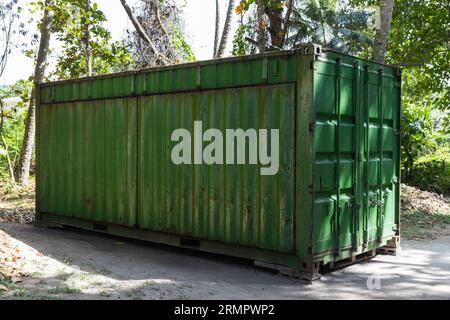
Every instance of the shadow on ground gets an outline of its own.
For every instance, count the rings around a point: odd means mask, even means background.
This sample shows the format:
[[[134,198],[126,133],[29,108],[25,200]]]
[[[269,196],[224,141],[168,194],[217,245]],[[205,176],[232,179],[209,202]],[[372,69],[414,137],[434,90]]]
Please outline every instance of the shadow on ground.
[[[22,283],[12,286],[10,291],[1,293],[3,299],[196,299],[413,299],[450,299],[450,237],[435,240],[403,242],[403,253],[398,257],[382,256],[325,275],[310,286],[298,280],[254,267],[249,261],[195,252],[188,250],[121,239],[114,237],[78,231],[36,228],[28,225],[0,224],[0,228],[12,237],[25,256],[26,271],[29,276]]]

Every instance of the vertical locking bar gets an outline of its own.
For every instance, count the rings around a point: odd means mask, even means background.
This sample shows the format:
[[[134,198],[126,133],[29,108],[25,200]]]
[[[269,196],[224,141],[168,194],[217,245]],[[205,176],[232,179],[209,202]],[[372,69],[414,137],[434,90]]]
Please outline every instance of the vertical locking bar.
[[[378,165],[378,198],[379,200],[377,210],[377,240],[379,244],[381,241],[383,224],[384,224],[383,218],[383,214],[385,201],[385,197],[383,195],[382,174],[383,164],[383,141],[382,143],[383,135],[383,116],[384,118],[383,109],[383,84],[384,86],[383,68],[379,68],[378,71],[378,115],[379,119],[378,138],[379,160]]]
[[[369,209],[370,211],[369,195],[370,189],[369,172],[370,157],[369,142],[370,123],[369,104],[369,85],[370,67],[366,64],[364,67],[364,71],[365,77],[364,82],[365,98],[364,102],[365,116],[365,132],[364,136],[365,156],[365,171],[364,175],[365,189],[365,222],[363,234],[363,243],[364,247],[368,247],[368,240],[369,218]]]
[[[353,97],[354,130],[353,136],[354,150],[353,177],[353,226],[352,249],[356,253],[358,246],[359,218],[360,214],[359,183],[359,171],[360,161],[359,163],[360,141],[359,137],[360,135],[359,102],[360,95],[359,90],[360,73],[358,60],[353,62],[354,73],[353,82],[354,82]]]
[[[335,94],[336,92],[335,99],[336,124],[335,131],[335,147],[336,157],[335,178],[336,200],[336,205],[337,213],[335,216],[336,232],[335,239],[336,243],[335,254],[338,255],[340,254],[340,219],[342,212],[341,213],[340,197],[340,176],[341,172],[340,163],[340,140],[341,118],[341,107],[340,103],[341,95],[340,91],[341,83],[341,66],[342,62],[339,57],[336,61],[336,63]]]

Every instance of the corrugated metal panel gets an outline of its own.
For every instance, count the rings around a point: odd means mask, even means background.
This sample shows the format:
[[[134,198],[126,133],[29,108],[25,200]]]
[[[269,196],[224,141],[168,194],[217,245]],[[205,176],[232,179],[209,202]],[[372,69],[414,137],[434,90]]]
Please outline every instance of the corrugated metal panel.
[[[40,98],[42,104],[70,102],[85,100],[131,97],[138,95],[146,95],[181,92],[203,89],[214,89],[253,85],[286,83],[296,81],[296,66],[299,56],[294,52],[286,52],[282,53],[273,53],[264,57],[258,56],[250,56],[228,59],[224,61],[216,60],[172,66],[140,71],[135,73],[131,72],[119,74],[114,74],[91,78],[74,79],[56,82],[49,84],[43,84],[40,89]]]
[[[255,246],[282,251],[292,251],[294,247],[293,229],[294,215],[293,172],[295,84],[252,87],[177,94],[159,95],[140,98],[139,103],[140,134],[139,189],[139,227],[160,231],[172,232],[184,235]],[[186,128],[194,135],[194,120],[202,120],[203,130],[215,127],[225,134],[226,128],[259,129],[280,129],[281,156],[279,174],[272,176],[260,176],[260,165],[174,165],[170,159],[171,150],[174,144],[170,139],[172,131],[178,128]]]
[[[133,226],[136,222],[136,126],[136,99],[117,99],[113,100],[44,105],[40,110],[40,173],[40,211],[98,221]]]

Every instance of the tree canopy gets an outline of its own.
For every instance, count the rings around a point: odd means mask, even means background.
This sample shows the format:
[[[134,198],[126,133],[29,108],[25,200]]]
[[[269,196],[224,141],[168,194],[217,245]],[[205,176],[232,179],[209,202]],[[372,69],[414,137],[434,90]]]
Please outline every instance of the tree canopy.
[[[429,172],[426,176],[440,177],[438,182],[422,183],[422,189],[432,185],[434,189],[445,190],[449,188],[448,175],[450,148],[450,96],[449,92],[450,78],[450,24],[449,20],[450,2],[442,0],[227,0],[226,12],[221,12],[217,1],[213,12],[208,13],[216,15],[215,28],[211,28],[211,42],[214,38],[214,50],[211,57],[252,54],[260,52],[295,48],[305,43],[314,42],[328,48],[368,59],[375,58],[388,64],[403,67],[402,93],[402,167],[404,180],[417,185],[419,172]],[[17,46],[19,37],[28,43],[25,53],[35,60],[39,73],[47,79],[66,79],[162,65],[195,61],[194,49],[186,34],[183,8],[187,0],[140,0],[133,2],[134,8],[125,0],[120,1],[124,9],[122,14],[133,22],[119,41],[113,41],[110,30],[105,26],[108,19],[113,19],[100,10],[95,0],[36,0],[31,2],[28,8],[20,8],[17,0],[10,0],[0,4],[0,12],[5,21],[3,31],[3,47],[0,66],[7,65],[11,46]],[[41,31],[46,13],[51,13],[49,36],[59,44],[58,48],[47,47],[50,58],[43,54],[39,62],[39,52],[42,48],[42,37],[27,33],[20,15],[21,10],[33,10],[34,22]],[[32,113],[33,90],[24,90],[29,93],[30,110],[20,115],[29,118]],[[3,131],[12,128],[9,117],[3,117]],[[3,90],[2,96],[6,96],[17,89],[13,86]],[[237,21],[235,34],[230,34],[232,21]],[[0,165],[6,168],[6,158],[0,155]],[[226,51],[229,40],[233,43],[231,52]],[[387,35],[387,43],[383,43],[383,35]],[[15,158],[16,154],[10,153],[10,160]]]

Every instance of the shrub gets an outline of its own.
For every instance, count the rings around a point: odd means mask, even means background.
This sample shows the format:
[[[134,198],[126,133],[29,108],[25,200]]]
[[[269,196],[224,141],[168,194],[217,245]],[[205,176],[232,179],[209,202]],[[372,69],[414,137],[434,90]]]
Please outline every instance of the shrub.
[[[449,148],[440,148],[435,152],[425,156],[420,157],[411,169],[411,178],[408,183],[421,189],[435,192],[443,194],[450,194],[450,152]]]

